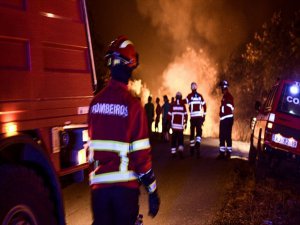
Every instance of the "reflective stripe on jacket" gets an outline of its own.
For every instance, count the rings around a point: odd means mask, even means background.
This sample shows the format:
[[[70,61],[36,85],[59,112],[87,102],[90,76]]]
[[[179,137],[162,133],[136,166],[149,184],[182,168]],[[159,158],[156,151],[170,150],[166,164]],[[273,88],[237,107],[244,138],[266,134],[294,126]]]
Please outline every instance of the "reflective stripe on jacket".
[[[202,95],[196,92],[193,92],[189,94],[186,99],[186,103],[189,104],[189,109],[191,118],[196,117],[205,117],[206,113],[206,103]]]
[[[221,101],[220,111],[219,116],[220,114],[220,120],[223,120],[227,118],[231,118],[233,117],[234,105],[234,100],[232,96],[229,92],[228,92],[224,94],[223,97]]]
[[[93,164],[93,169],[90,174],[90,185],[101,187],[105,187],[113,185],[119,185],[134,188],[138,188],[139,184],[137,179],[139,174],[145,173],[152,168],[151,157],[150,153],[151,149],[148,136],[147,118],[141,102],[130,93],[126,85],[117,81],[111,80],[107,86],[99,93],[94,98],[90,105],[89,118],[88,118],[90,142],[89,143],[89,150],[90,160]]]
[[[177,130],[181,131],[184,130],[184,125],[187,120],[187,113],[185,105],[182,101],[178,100],[176,100],[174,104],[172,104],[168,113],[168,119],[171,123],[171,127],[173,130]]]

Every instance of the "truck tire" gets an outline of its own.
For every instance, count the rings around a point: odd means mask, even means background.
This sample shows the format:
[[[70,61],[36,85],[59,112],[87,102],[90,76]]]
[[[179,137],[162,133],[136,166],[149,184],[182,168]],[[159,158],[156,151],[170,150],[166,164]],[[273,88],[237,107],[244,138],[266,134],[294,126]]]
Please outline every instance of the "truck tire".
[[[49,190],[45,185],[41,177],[36,174],[33,170],[24,166],[14,165],[0,165],[0,170],[0,224],[5,225],[17,224],[36,225],[56,225],[57,221],[54,214],[54,207],[53,203],[50,199]]]
[[[258,141],[257,148],[257,158],[255,167],[255,172],[256,178],[260,179],[264,179],[267,175],[268,171],[268,162],[267,157],[263,151],[263,148],[261,142],[261,134],[262,130],[260,129]]]
[[[257,157],[257,149],[254,147],[253,142],[253,134],[251,134],[250,143],[249,153],[248,156],[248,160],[251,165],[255,165],[255,164]]]

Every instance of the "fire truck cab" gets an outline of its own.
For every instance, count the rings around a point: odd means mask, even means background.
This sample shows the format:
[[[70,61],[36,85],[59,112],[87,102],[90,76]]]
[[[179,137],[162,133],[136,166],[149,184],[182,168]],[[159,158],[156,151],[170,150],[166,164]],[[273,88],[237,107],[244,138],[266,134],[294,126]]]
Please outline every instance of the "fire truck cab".
[[[279,80],[272,88],[268,94],[266,100],[262,106],[259,101],[256,104],[256,109],[258,112],[257,116],[252,119],[251,128],[252,129],[250,141],[249,162],[257,162],[270,163],[272,159],[283,159],[290,158],[300,159],[300,80]]]
[[[86,158],[87,124],[87,115],[90,101],[93,97],[93,92],[96,82],[85,0],[0,0],[0,7],[0,224],[5,225],[11,224],[48,225],[65,224],[63,201],[59,180],[59,176],[73,175],[76,180],[82,179],[83,171],[88,165]]]

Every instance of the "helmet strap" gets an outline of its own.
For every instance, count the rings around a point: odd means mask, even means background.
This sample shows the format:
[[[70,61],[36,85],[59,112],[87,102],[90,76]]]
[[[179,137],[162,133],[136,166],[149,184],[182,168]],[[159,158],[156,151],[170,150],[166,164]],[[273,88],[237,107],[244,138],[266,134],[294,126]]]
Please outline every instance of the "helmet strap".
[[[132,69],[131,69],[124,65],[120,64],[119,65],[113,66],[109,69],[111,69],[111,73],[112,79],[119,81],[123,83],[128,84],[129,79],[130,79],[132,73]]]

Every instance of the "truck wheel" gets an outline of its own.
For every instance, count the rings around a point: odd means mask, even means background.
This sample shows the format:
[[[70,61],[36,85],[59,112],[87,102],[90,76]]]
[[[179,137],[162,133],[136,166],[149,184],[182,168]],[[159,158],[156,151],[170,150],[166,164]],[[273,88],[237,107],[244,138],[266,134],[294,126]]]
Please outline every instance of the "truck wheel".
[[[54,206],[52,201],[50,200],[49,191],[43,182],[42,178],[37,175],[34,171],[24,166],[10,165],[1,165],[0,170],[0,224],[5,225],[25,224],[28,225],[37,225],[41,224],[46,225],[55,225],[57,222],[54,213]]]
[[[256,161],[257,155],[257,150],[254,146],[253,144],[253,140],[252,135],[254,134],[251,134],[250,143],[249,153],[248,156],[248,160],[251,165],[254,165]]]
[[[261,143],[261,129],[260,131],[258,140],[257,151],[257,156],[255,172],[256,178],[260,179],[264,179],[265,178],[267,174],[268,164],[268,160],[266,159],[266,155],[264,154],[263,149]]]

